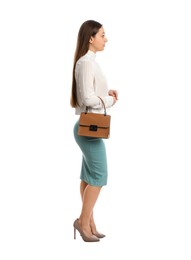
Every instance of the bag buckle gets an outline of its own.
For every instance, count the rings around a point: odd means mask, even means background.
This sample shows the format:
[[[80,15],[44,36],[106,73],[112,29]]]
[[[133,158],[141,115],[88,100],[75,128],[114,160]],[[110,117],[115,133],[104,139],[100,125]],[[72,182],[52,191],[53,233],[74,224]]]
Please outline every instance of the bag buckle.
[[[89,128],[90,131],[97,131],[97,125],[90,125]]]

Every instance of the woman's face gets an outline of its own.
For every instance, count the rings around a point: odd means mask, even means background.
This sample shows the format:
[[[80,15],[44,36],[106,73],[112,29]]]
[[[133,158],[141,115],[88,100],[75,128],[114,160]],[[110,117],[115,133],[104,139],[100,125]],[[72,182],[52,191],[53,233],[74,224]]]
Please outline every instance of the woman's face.
[[[104,29],[105,28],[101,27],[95,36],[90,38],[89,45],[89,50],[93,51],[94,52],[100,51],[104,50],[105,44],[108,41],[105,35]]]

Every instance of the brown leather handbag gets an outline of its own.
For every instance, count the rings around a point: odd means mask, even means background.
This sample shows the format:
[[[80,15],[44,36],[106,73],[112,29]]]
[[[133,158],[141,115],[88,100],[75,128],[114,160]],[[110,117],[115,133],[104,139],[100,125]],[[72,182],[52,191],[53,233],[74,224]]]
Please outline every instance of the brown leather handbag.
[[[106,109],[104,101],[99,97],[102,102],[104,108],[104,112],[103,114],[95,113],[88,112],[88,107],[86,107],[86,111],[81,113],[80,115],[79,122],[78,135],[82,136],[100,138],[104,138],[108,139],[110,136],[110,124],[111,116],[106,114]]]

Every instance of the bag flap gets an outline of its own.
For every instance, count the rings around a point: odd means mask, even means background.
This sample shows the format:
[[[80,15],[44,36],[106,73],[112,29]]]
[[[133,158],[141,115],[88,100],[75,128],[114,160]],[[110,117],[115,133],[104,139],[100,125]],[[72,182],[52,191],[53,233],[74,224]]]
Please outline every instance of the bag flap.
[[[100,114],[92,113],[88,113],[82,112],[80,116],[80,125],[86,126],[95,125],[99,127],[103,127],[107,128],[110,127],[110,122],[111,116],[109,115]]]

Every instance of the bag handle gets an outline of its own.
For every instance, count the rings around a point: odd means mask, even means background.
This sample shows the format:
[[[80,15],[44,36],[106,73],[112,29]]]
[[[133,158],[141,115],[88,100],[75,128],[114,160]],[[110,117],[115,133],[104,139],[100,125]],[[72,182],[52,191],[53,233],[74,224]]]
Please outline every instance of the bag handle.
[[[106,107],[104,102],[102,98],[98,96],[98,97],[101,101],[103,105],[104,109],[104,114],[106,117]],[[88,107],[86,105],[86,113],[88,113]]]

